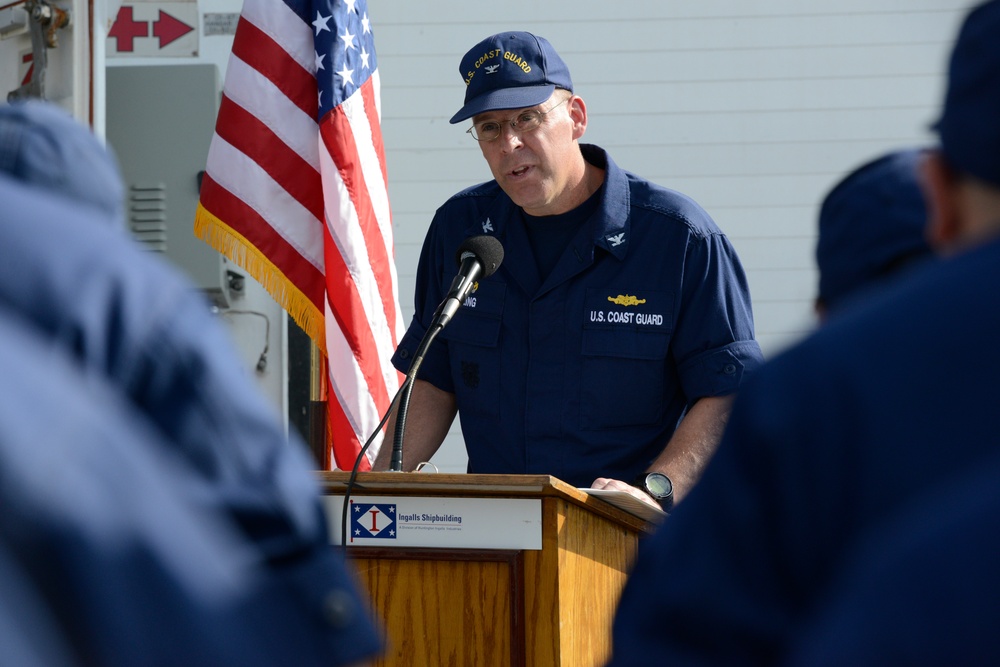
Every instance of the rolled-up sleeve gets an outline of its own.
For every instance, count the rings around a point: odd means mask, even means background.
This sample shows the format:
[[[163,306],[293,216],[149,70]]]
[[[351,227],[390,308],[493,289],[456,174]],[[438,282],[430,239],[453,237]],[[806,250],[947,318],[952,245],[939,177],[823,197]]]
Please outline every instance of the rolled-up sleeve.
[[[763,364],[763,355],[755,338],[751,299],[746,276],[733,247],[722,233],[691,236],[686,255],[682,295],[673,342],[673,353],[685,395],[691,400],[707,396],[716,396],[734,393],[749,376]]]

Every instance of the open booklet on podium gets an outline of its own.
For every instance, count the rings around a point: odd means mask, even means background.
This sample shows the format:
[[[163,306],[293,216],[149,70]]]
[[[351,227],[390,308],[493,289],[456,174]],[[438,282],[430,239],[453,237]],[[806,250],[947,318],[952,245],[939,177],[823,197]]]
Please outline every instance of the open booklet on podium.
[[[589,495],[594,496],[640,518],[655,524],[662,523],[667,515],[663,510],[644,502],[625,492],[606,489],[579,488],[579,490]]]
[[[590,489],[578,489],[548,475],[488,475],[420,473],[360,473],[345,502],[348,472],[319,472],[334,543],[347,543],[346,553],[372,603],[374,615],[386,631],[388,650],[376,665],[436,666],[450,664],[486,666],[599,666],[610,657],[612,616],[636,553],[639,539],[657,528],[657,510],[620,492],[595,493]]]

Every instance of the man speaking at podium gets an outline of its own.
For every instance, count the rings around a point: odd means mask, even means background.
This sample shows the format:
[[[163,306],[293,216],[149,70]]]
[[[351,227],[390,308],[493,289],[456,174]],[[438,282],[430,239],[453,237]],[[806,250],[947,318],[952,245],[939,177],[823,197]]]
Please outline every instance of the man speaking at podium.
[[[623,490],[667,510],[692,487],[714,449],[729,411],[730,397],[763,359],[754,335],[751,303],[744,271],[732,246],[707,213],[693,200],[621,170],[600,147],[578,143],[589,123],[585,101],[575,94],[568,67],[546,39],[524,32],[506,32],[488,37],[465,54],[459,68],[466,85],[465,103],[449,122],[473,121],[467,133],[478,143],[495,179],[457,193],[438,209],[425,238],[417,273],[414,317],[392,360],[397,369],[407,373],[456,272],[456,250],[469,236],[490,235],[502,244],[503,263],[495,273],[477,281],[452,320],[423,355],[406,416],[402,470],[411,470],[436,452],[458,412],[468,453],[470,473],[549,474],[575,486]],[[397,414],[392,415],[374,469],[388,469]]]

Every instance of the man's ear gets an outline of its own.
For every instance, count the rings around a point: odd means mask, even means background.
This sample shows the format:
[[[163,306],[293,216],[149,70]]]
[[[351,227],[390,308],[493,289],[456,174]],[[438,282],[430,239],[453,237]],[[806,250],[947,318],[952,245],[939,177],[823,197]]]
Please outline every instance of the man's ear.
[[[574,121],[573,136],[573,140],[578,140],[584,135],[587,125],[587,110],[583,99],[574,95],[570,99],[567,103],[569,107],[568,111],[570,118]]]
[[[921,182],[928,211],[928,221],[925,234],[930,245],[937,253],[942,254],[957,244],[962,235],[962,219],[960,205],[958,176],[945,160],[942,154],[937,150],[926,153],[921,166]]]
[[[827,318],[827,307],[825,301],[817,295],[814,301],[814,313],[818,322],[821,324],[825,322]]]

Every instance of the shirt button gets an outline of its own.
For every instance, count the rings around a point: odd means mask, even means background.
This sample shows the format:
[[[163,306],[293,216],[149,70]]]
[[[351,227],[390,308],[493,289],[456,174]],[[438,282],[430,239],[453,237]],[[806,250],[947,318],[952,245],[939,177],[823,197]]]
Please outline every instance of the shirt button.
[[[331,626],[337,628],[343,628],[347,627],[354,621],[355,613],[355,604],[350,594],[343,590],[334,590],[327,595],[323,601],[323,615],[327,623]]]
[[[736,371],[736,365],[731,363],[724,365],[723,370],[725,374],[730,375],[734,374]]]
[[[401,359],[405,359],[409,358],[409,351],[406,349],[403,349],[399,350],[399,355]]]

